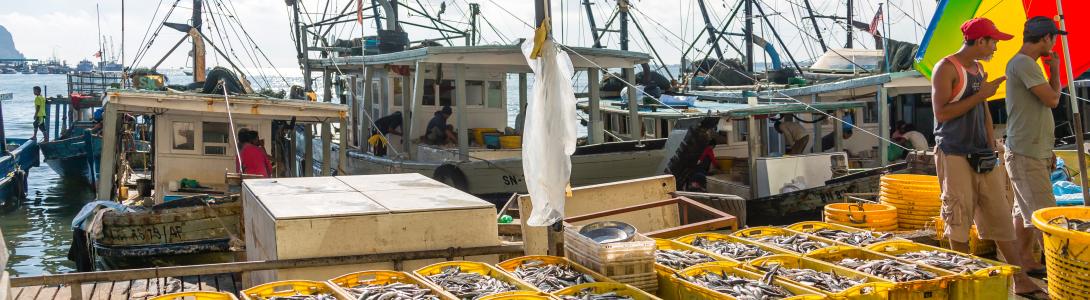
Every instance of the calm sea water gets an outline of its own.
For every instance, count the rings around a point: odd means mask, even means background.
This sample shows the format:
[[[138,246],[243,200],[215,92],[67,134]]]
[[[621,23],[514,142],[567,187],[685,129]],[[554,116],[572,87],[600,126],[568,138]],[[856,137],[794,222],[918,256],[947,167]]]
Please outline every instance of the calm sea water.
[[[92,200],[94,196],[90,188],[81,182],[66,180],[60,177],[43,162],[40,167],[30,170],[28,198],[0,207],[0,225],[7,248],[12,255],[5,269],[15,276],[28,276],[72,272],[75,266],[66,257],[72,237],[70,226],[71,220],[84,204]],[[32,86],[41,86],[46,89],[48,95],[66,94],[66,75],[42,75],[0,74],[0,91],[13,93],[15,99],[2,103],[4,122],[7,136],[29,138],[32,132],[33,98]],[[508,76],[508,124],[513,127],[518,110],[518,84],[517,75]],[[302,83],[301,77],[296,76],[283,79],[268,71],[270,77],[267,82],[275,89],[286,89],[291,85]],[[180,70],[166,70],[171,84],[183,84],[191,82]],[[578,93],[586,90],[585,74],[578,73],[575,79],[575,89]],[[266,81],[261,78],[255,78],[250,81],[256,85],[264,85]],[[532,95],[533,78],[532,73],[527,80]],[[579,134],[585,136],[586,129],[580,125]],[[573,116],[572,121],[577,122],[580,118]]]

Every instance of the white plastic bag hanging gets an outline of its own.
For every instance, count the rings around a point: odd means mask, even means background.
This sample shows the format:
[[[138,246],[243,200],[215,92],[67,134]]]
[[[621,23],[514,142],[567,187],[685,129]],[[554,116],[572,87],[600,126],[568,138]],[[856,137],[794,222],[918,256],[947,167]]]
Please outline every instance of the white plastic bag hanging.
[[[532,58],[534,43],[529,41],[522,44],[522,50],[528,64],[535,75],[533,96],[528,101],[523,134],[522,162],[526,185],[531,198],[533,208],[526,224],[532,226],[547,226],[563,219],[565,198],[571,172],[571,163],[570,156],[574,153],[576,145],[576,123],[569,121],[576,113],[576,100],[571,80],[574,69],[568,54],[558,48],[552,39],[545,39],[538,58]]]

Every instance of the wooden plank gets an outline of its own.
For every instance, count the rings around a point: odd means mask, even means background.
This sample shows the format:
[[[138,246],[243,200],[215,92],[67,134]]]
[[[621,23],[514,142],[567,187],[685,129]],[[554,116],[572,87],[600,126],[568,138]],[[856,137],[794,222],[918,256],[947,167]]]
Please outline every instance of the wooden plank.
[[[46,286],[41,288],[41,290],[39,291],[34,299],[51,300],[55,297],[60,289],[60,287],[56,286]]]
[[[13,288],[18,290],[18,294],[15,300],[32,300],[36,298],[38,294],[42,289],[42,286],[29,286],[31,287]]]
[[[128,291],[132,281],[117,281],[119,282],[114,282],[110,292],[109,293],[109,299],[128,299]]]
[[[96,300],[107,300],[110,298],[110,294],[113,288],[114,282],[97,282],[94,286],[89,299]]]

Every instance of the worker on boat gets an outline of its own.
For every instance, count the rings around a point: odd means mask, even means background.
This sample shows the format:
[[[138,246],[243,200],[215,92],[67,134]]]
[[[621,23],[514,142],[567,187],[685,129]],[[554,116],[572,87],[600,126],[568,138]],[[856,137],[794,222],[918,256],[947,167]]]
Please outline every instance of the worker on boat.
[[[368,143],[373,147],[374,154],[380,156],[385,156],[386,152],[386,147],[388,143],[388,138],[390,134],[402,136],[402,131],[403,115],[399,110],[389,115],[378,119],[374,121],[376,129],[372,131],[372,136],[368,139]]]
[[[806,131],[799,123],[794,121],[794,115],[787,114],[782,116],[782,120],[774,123],[774,127],[776,131],[782,134],[787,145],[786,155],[796,155],[804,153],[809,143],[810,135]]]
[[[908,148],[917,151],[925,151],[929,149],[929,145],[926,137],[922,133],[918,131],[912,123],[905,123],[897,130],[901,133],[902,144]]]
[[[1010,265],[1021,265],[1023,255],[1017,244],[1013,225],[1012,208],[1005,191],[1006,170],[1000,165],[987,100],[994,95],[1006,77],[1002,76],[990,81],[979,61],[990,59],[996,51],[998,42],[1009,40],[1014,36],[999,31],[992,21],[985,18],[973,18],[961,26],[965,42],[957,52],[939,61],[934,69],[932,81],[932,106],[935,116],[935,164],[941,191],[941,218],[946,225],[944,231],[953,250],[965,253],[969,252],[970,227],[975,224],[980,239],[995,241],[999,252]],[[1043,294],[1023,270],[1013,275],[1013,288],[1015,293],[1033,297]]]
[[[444,145],[454,143],[457,139],[452,126],[447,124],[447,121],[452,114],[452,109],[448,106],[443,106],[441,110],[436,112],[433,117],[429,122],[427,126],[427,132],[425,136],[425,139],[428,144],[435,145]]]
[[[850,112],[845,112],[845,115],[841,119],[841,140],[843,141],[847,141],[854,135],[853,130],[853,125],[854,123],[853,118]],[[822,137],[822,152],[833,150],[836,146],[836,142],[834,138],[835,132],[833,133],[829,133]],[[842,141],[842,146],[845,144]],[[820,126],[819,124],[814,126]]]
[[[48,133],[46,127],[46,112],[47,100],[42,94],[42,89],[38,86],[33,86],[33,92],[35,96],[34,101],[35,110],[32,139],[36,139],[38,131],[41,131],[45,142],[49,141]]]
[[[1032,250],[1033,244],[1042,240],[1041,232],[1034,227],[1031,221],[1033,213],[1040,209],[1056,206],[1056,200],[1052,190],[1051,173],[1056,167],[1054,124],[1052,109],[1058,106],[1060,99],[1059,59],[1052,50],[1058,37],[1067,33],[1058,29],[1051,18],[1038,16],[1030,19],[1025,23],[1023,44],[1019,52],[1007,63],[1006,70],[1008,81],[1006,89],[1006,108],[1009,115],[1005,144],[1006,148],[1004,158],[1014,192],[1014,225],[1022,254],[1022,269],[1033,275],[1044,275],[1046,267],[1033,260]],[[1049,69],[1051,76],[1047,79],[1037,62],[1041,58]]]
[[[706,192],[707,184],[707,175],[712,174],[714,170],[712,169],[713,165],[717,169],[721,170],[715,155],[714,150],[717,143],[713,136],[704,148],[697,161],[697,167],[691,178],[688,191],[701,192]]]
[[[241,170],[238,171],[243,174],[260,176],[263,177],[268,177],[272,168],[271,163],[263,146],[263,141],[259,139],[258,132],[246,129],[241,129],[238,134],[239,144],[241,147],[239,150]]]
[[[91,133],[95,135],[99,135],[104,127],[102,122],[103,118],[103,112],[102,108],[96,108],[92,114],[93,115],[94,125],[91,129]]]

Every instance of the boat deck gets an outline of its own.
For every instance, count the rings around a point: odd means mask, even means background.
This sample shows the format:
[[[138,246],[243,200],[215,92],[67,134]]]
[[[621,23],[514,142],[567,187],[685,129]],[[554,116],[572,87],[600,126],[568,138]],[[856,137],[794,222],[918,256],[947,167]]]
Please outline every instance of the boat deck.
[[[236,273],[222,273],[218,274],[193,276],[153,278],[125,281],[88,283],[82,284],[83,299],[136,299],[141,300],[160,295],[178,292],[205,291],[219,291],[237,294],[242,286]],[[30,286],[26,287],[13,287],[10,294],[13,300],[50,299],[71,299],[71,289],[67,286]]]

